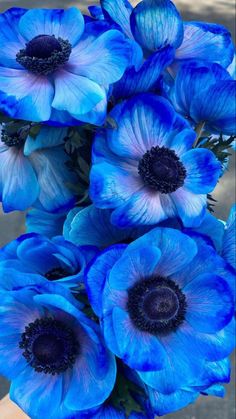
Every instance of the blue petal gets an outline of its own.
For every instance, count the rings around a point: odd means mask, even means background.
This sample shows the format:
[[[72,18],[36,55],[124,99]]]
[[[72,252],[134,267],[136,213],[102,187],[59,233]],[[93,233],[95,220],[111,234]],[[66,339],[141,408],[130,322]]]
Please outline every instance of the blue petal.
[[[14,68],[22,68],[20,64],[16,60],[16,55],[20,49],[24,48],[24,42],[20,36],[18,32],[18,24],[20,19],[24,14],[27,10],[20,8],[11,8],[0,15],[0,45],[2,46],[0,52],[0,64],[5,67]]]
[[[122,245],[111,246],[101,254],[96,257],[88,267],[85,276],[85,281],[89,300],[96,315],[100,317],[102,316],[102,295],[106,279],[107,272],[111,269],[115,262],[120,258],[126,247],[126,245]]]
[[[162,0],[161,2],[158,0],[144,0],[135,7],[131,15],[131,27],[135,40],[141,44],[141,46],[148,50],[155,51],[168,45],[170,45],[176,48],[181,45],[183,38],[183,23],[180,15],[173,3],[168,0]]]
[[[114,0],[101,0],[101,4],[105,17],[105,18],[109,18],[116,23],[117,23],[122,30],[129,38],[133,37],[132,34],[130,26],[130,16],[133,8],[131,4],[130,4],[128,0],[117,0],[114,4]]]
[[[187,300],[187,306],[186,319],[192,326],[195,330],[205,333],[214,333],[222,329],[230,322],[234,313],[234,299],[230,288],[226,281],[225,281],[220,277],[213,274],[204,274],[199,276],[189,283],[183,290]]]
[[[56,128],[48,126],[42,126],[39,133],[35,139],[30,136],[27,137],[24,147],[24,155],[28,156],[29,155],[34,151],[45,148],[53,147],[59,145],[64,144],[64,141],[67,134],[67,128]]]
[[[214,362],[207,362],[205,366],[202,374],[201,377],[196,378],[195,382],[190,386],[196,389],[196,390],[200,390],[204,388],[207,388],[213,384],[218,383],[229,383],[230,381],[231,370],[230,365],[230,360],[227,358]]]
[[[198,228],[194,228],[194,232],[195,232],[199,233],[205,237],[210,238],[211,241],[216,250],[219,254],[221,253],[223,240],[224,230],[224,222],[223,222],[219,220],[208,212],[207,212],[202,222]],[[187,235],[189,230],[186,230]]]
[[[234,53],[234,47],[230,32],[223,26],[217,24],[202,22],[184,22],[184,38],[181,45],[176,52],[176,60],[197,59],[219,63],[221,65],[226,68],[232,61]]]
[[[26,359],[22,356],[22,352],[19,348],[19,342],[21,338],[21,334],[17,334],[9,336],[0,336],[0,351],[1,361],[0,370],[0,374],[9,380],[15,379],[27,366]]]
[[[106,96],[104,91],[98,84],[91,80],[83,76],[77,75],[62,69],[55,74],[55,95],[53,100],[52,105],[55,109],[68,112],[74,116],[72,117],[79,117],[80,114],[85,114],[92,110],[98,103],[105,99]]]
[[[67,66],[67,70],[75,74],[86,77],[101,85],[107,85],[115,82],[121,78],[129,63],[130,62],[131,52],[130,44],[126,40],[123,34],[116,30],[109,30],[101,35],[92,42],[88,43],[86,47],[84,47],[83,43],[79,43],[76,48],[74,48],[71,54],[69,62]]]
[[[37,36],[44,34],[49,35],[53,35],[57,38],[68,39],[72,46],[74,46],[78,42],[84,30],[84,21],[83,17],[81,13],[77,8],[73,7],[66,10],[58,9],[38,9],[28,10],[21,19],[19,25],[19,29],[22,36],[28,41]]]
[[[185,407],[196,400],[199,395],[199,393],[195,391],[177,390],[175,392],[168,394],[163,394],[155,390],[148,386],[147,385],[146,390],[149,397],[150,403],[155,413],[159,416],[165,415],[176,411]]]
[[[27,233],[34,232],[40,234],[50,238],[62,234],[63,226],[66,214],[62,213],[55,214],[47,212],[42,210],[36,209],[32,209],[27,213],[26,218],[26,229]]]
[[[222,169],[221,164],[217,159],[214,153],[207,149],[201,148],[189,150],[188,152],[181,156],[181,160],[187,172],[187,175],[184,182],[184,187],[194,193],[199,194],[206,194],[212,192],[216,185],[219,178],[221,174]]]
[[[73,206],[75,199],[71,190],[69,189],[68,184],[73,184],[75,181],[75,176],[66,166],[66,162],[68,161],[68,157],[64,151],[63,147],[58,146],[52,149],[48,149],[31,154],[29,158],[38,176],[38,180],[40,187],[39,201],[41,204],[44,210],[51,212],[61,212]]]
[[[138,93],[142,93],[150,91],[155,88],[155,86],[163,70],[172,62],[174,53],[174,49],[172,47],[168,46],[150,56],[144,63],[141,68],[137,71],[133,68],[127,70],[121,80],[114,85],[113,94],[117,100],[117,98],[127,98],[134,95]]]
[[[0,154],[0,184],[2,184],[2,199],[3,209],[6,213],[15,210],[24,210],[31,206],[37,199],[39,192],[39,187],[36,174],[29,160],[23,156],[22,150],[14,147]]]
[[[137,282],[144,277],[152,276],[153,273],[157,268],[161,255],[161,251],[157,248],[149,246],[143,246],[137,247],[137,246],[133,249],[128,247],[123,256],[117,261],[113,267],[110,272],[108,281],[111,288],[118,290],[126,290],[133,286]]]
[[[131,319],[129,317],[128,313],[118,307],[115,307],[112,314],[114,331],[119,349],[122,360],[132,368],[142,371],[158,370],[164,367],[166,354],[161,344],[156,337],[144,332],[140,332],[133,324]]]
[[[231,135],[236,133],[236,103],[235,99],[236,89],[236,81],[232,80],[222,80],[209,87],[204,95],[200,93],[194,97],[194,100],[191,105],[190,111],[191,115],[195,122],[206,121],[209,128],[221,133]]]
[[[51,106],[54,94],[54,88],[50,81],[45,76],[37,75],[30,73],[26,70],[8,69],[0,66],[0,90],[6,94],[6,102],[11,101],[13,96],[15,100],[11,109],[11,117],[18,119],[28,120],[36,122],[50,120]]]
[[[229,262],[231,266],[233,266],[235,270],[236,268],[236,236],[235,232],[236,228],[236,205],[234,205],[231,209],[229,217],[226,224],[223,240],[222,256]]]
[[[104,18],[103,11],[101,7],[96,5],[91,5],[93,6],[88,6],[88,10],[89,10],[91,16],[96,19],[101,20],[105,19]]]
[[[206,209],[206,195],[202,194],[197,195],[193,193],[186,188],[181,186],[177,191],[172,193],[171,197],[177,210],[179,216],[183,223],[185,227],[199,227],[199,226],[204,218]]]
[[[218,397],[223,398],[225,397],[225,388],[221,385],[215,384],[206,389],[201,391],[201,394],[206,395]]]
[[[63,380],[62,376],[38,373],[32,367],[28,366],[25,369],[12,383],[10,389],[10,399],[16,403],[23,411],[32,417],[36,418],[52,416],[56,413],[61,403],[63,386]]]

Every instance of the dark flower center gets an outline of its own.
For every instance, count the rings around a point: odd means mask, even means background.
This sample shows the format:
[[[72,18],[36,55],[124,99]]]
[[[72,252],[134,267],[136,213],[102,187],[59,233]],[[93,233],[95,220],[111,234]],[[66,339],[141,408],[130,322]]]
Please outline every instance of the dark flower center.
[[[128,300],[127,307],[130,317],[137,328],[142,331],[148,332],[155,335],[165,335],[176,330],[184,320],[186,309],[186,300],[184,295],[178,286],[174,281],[160,277],[156,277],[152,278],[141,280],[128,290]]]
[[[183,186],[186,175],[186,170],[179,158],[173,150],[163,147],[156,146],[147,151],[139,162],[138,171],[143,180],[146,185],[155,190],[161,193],[167,194],[176,191],[179,187]]]
[[[48,317],[38,319],[31,323],[25,328],[25,332],[21,336],[21,340],[19,343],[19,347],[24,350],[23,355],[27,361],[36,371],[54,375],[65,372],[68,368],[72,368],[79,353],[79,344],[72,329],[62,322]]]
[[[29,124],[24,126],[21,124],[13,122],[11,122],[2,125],[1,136],[1,141],[5,143],[8,147],[22,147],[29,133],[30,128]]]
[[[48,280],[52,281],[61,279],[66,277],[72,275],[72,273],[65,269],[61,267],[58,267],[54,268],[49,271],[44,275]]]
[[[18,52],[16,56],[16,61],[20,63],[24,67],[30,71],[36,74],[42,74],[47,75],[53,72],[57,69],[65,64],[68,60],[72,49],[71,45],[68,40],[64,40],[61,38],[56,39],[54,35],[38,35],[26,44],[26,47]]]

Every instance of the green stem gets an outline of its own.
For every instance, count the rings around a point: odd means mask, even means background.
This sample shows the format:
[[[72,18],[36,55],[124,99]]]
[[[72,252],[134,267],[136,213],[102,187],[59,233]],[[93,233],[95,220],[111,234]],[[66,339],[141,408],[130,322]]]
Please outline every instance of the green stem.
[[[197,135],[196,139],[193,145],[193,148],[195,148],[198,144],[200,138],[205,125],[205,121],[198,123],[195,129],[195,131]]]

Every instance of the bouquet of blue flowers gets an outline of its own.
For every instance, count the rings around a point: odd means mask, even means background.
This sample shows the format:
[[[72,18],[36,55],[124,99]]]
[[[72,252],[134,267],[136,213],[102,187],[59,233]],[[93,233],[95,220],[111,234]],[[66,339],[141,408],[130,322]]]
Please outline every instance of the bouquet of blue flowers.
[[[155,418],[180,409],[195,401],[199,395],[224,397],[224,384],[230,381],[230,356],[235,344],[234,295],[236,264],[235,225],[235,206],[226,223],[216,218],[213,213],[214,199],[211,194],[225,172],[235,141],[236,127],[234,46],[228,29],[217,24],[198,22],[184,22],[171,0],[143,0],[134,7],[126,0],[101,0],[100,5],[89,7],[90,15],[85,16],[75,7],[63,10],[11,8],[0,15],[0,196],[4,212],[26,211],[26,233],[0,249],[0,373],[11,381],[10,397],[31,419],[62,419]]]

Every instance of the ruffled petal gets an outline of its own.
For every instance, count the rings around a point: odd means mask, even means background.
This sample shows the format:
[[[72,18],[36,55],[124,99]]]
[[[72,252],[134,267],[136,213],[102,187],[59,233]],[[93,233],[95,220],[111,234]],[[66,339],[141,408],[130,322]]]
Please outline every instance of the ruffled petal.
[[[181,45],[183,38],[183,23],[180,14],[172,2],[168,0],[144,0],[133,9],[130,20],[131,24],[131,29],[135,39],[144,48],[148,50],[155,51],[168,45],[170,45],[176,48]]]
[[[39,187],[35,171],[33,169],[31,164],[27,158],[23,156],[22,150],[14,147],[5,152],[0,154],[0,183],[2,183],[2,202],[4,211],[8,212],[16,210],[24,210],[31,206],[37,199],[39,192]]]
[[[224,26],[216,24],[203,22],[184,22],[184,38],[182,43],[176,51],[176,60],[196,59],[218,63],[226,68],[232,61],[234,53],[234,47],[230,33]]]
[[[63,148],[59,147],[56,148],[34,152],[29,157],[38,176],[38,180],[40,188],[39,201],[45,210],[51,212],[56,212],[65,210],[73,206],[75,199],[72,192],[67,185],[74,182],[75,180],[73,173],[68,170],[65,164],[68,158]]]
[[[180,390],[176,390],[175,392],[168,394],[164,394],[155,390],[148,386],[146,389],[152,408],[157,416],[162,416],[176,411],[185,407],[196,400],[199,395],[199,392],[195,391]]]
[[[230,264],[232,266],[236,269],[236,205],[234,205],[231,209],[229,217],[226,224],[223,238],[223,242],[222,255]]]
[[[109,30],[101,35],[92,42],[85,46],[78,44],[72,51],[69,62],[66,67],[67,71],[86,77],[101,85],[108,85],[115,82],[121,78],[130,61],[131,52],[130,47],[123,34],[115,30]]]
[[[62,386],[63,380],[62,376],[38,373],[32,367],[28,366],[22,372],[12,383],[10,389],[10,399],[16,403],[24,412],[30,414],[31,417],[52,417],[58,410],[62,400]]]
[[[25,70],[11,69],[0,67],[0,90],[6,94],[6,100],[5,98],[6,105],[1,104],[1,108],[7,112],[10,112],[10,116],[15,118],[33,121],[37,122],[42,121],[46,121],[50,119],[51,111],[51,105],[54,94],[54,89],[52,84],[45,76],[35,75]],[[13,100],[13,106],[10,105],[10,100]],[[6,107],[9,101],[10,108]]]
[[[143,371],[157,370],[163,368],[165,361],[165,351],[161,344],[156,337],[144,332],[141,332],[135,328],[128,314],[123,310],[117,307],[115,307],[112,314],[114,331],[122,360],[132,368]]]
[[[53,35],[57,38],[61,38],[69,41],[73,47],[79,40],[84,30],[84,20],[82,15],[78,8],[73,7],[66,10],[60,9],[38,9],[28,10],[20,20],[19,25],[19,29],[22,36],[28,41],[39,35],[45,34],[48,35]]]
[[[204,217],[206,208],[206,195],[200,194],[197,195],[193,193],[186,188],[181,186],[177,191],[172,193],[171,196],[176,207],[178,214],[182,221],[185,227],[198,227],[201,223]]]
[[[24,153],[27,157],[29,155],[34,151],[40,149],[52,147],[63,144],[67,133],[67,128],[56,128],[48,126],[42,126],[39,133],[36,138],[33,138],[29,136],[27,138],[24,147]]]
[[[123,203],[125,201],[135,192],[142,187],[142,183],[140,178],[133,170],[128,171],[105,162],[92,166],[90,174],[90,196],[95,205],[101,208],[107,208],[116,206]],[[132,169],[132,166],[129,167]]]
[[[126,290],[133,286],[137,282],[144,278],[152,275],[156,268],[158,264],[159,260],[161,256],[161,252],[158,248],[152,247],[147,247],[141,246],[141,247],[129,250],[129,246],[124,254],[115,264],[111,270],[109,276],[109,285],[113,288],[117,290]]]
[[[230,322],[234,313],[234,299],[230,288],[226,281],[225,281],[220,277],[213,274],[203,274],[191,281],[183,290],[187,300],[187,306],[186,319],[192,326],[195,330],[205,333],[214,333],[222,329]]]
[[[35,232],[36,233],[41,234],[49,238],[62,234],[63,226],[65,220],[66,214],[53,214],[42,210],[36,209],[32,209],[27,213],[26,218],[26,229],[27,233]]]
[[[11,8],[0,15],[0,45],[2,46],[0,50],[0,64],[5,67],[14,68],[22,68],[20,64],[16,60],[16,55],[24,46],[24,41],[20,35],[18,31],[18,24],[20,19],[25,13],[27,9],[17,8]]]
[[[119,25],[122,30],[129,38],[133,37],[130,26],[130,16],[133,9],[132,5],[130,4],[128,0],[117,0],[115,4],[113,0],[101,0],[101,6],[106,18],[108,17],[117,24]]]
[[[184,182],[184,187],[194,193],[199,194],[206,194],[212,192],[215,187],[220,176],[222,171],[221,163],[216,158],[214,153],[207,149],[201,148],[189,150],[188,152],[181,156],[181,160],[187,172],[186,178]]]
[[[236,81],[232,80],[223,80],[216,83],[208,88],[205,95],[200,94],[196,95],[191,105],[190,112],[193,119],[197,122],[206,121],[208,126],[215,131],[225,134],[231,135],[236,133],[236,103],[235,99],[236,91]]]
[[[168,46],[150,56],[144,63],[141,68],[137,72],[133,67],[127,70],[121,80],[114,85],[112,93],[116,98],[127,98],[139,93],[142,93],[150,91],[155,88],[155,86],[163,70],[173,61],[174,53],[174,48]]]
[[[92,110],[98,103],[105,99],[106,96],[104,90],[98,84],[91,80],[83,76],[73,74],[65,70],[61,70],[54,74],[55,80],[55,95],[53,100],[52,105],[55,109],[68,112],[74,116],[72,117],[79,117],[80,114],[85,114]]]

